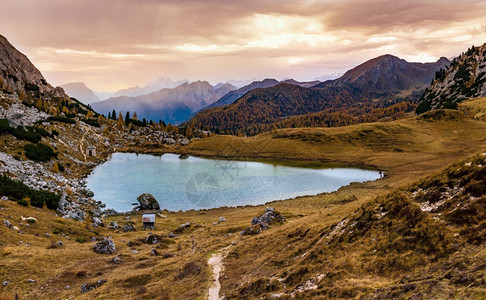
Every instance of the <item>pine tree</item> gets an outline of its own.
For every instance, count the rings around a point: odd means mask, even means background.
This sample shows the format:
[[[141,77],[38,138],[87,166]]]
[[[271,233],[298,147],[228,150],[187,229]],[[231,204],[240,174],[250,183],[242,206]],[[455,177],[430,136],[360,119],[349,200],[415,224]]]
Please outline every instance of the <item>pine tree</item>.
[[[130,114],[128,110],[125,116],[125,125],[128,125],[130,122]]]
[[[116,120],[116,115],[117,117],[115,109],[113,109],[111,116],[112,119],[115,120]]]

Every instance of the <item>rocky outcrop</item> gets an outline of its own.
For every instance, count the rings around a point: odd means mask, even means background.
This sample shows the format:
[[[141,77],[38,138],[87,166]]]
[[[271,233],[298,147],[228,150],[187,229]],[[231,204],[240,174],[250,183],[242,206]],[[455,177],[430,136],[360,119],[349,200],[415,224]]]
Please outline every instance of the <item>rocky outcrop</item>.
[[[44,96],[49,96],[59,98],[68,98],[63,89],[54,87],[49,84],[42,75],[40,71],[33,65],[27,57],[10,44],[6,38],[0,35],[0,84],[2,85],[0,88],[10,92],[14,92],[18,94],[31,95],[35,97]]]
[[[112,254],[116,253],[116,249],[115,244],[113,241],[109,240],[104,240],[97,243],[93,246],[94,251],[99,254]]]
[[[153,195],[148,193],[145,193],[137,197],[137,201],[141,204],[134,209],[143,210],[159,210],[160,206],[158,202]]]
[[[486,96],[486,44],[480,47],[474,47],[474,46],[453,61],[448,69],[441,70],[437,72],[433,81],[419,100],[419,105],[417,108],[417,113],[421,113],[439,108],[455,108],[457,103],[469,98]]]
[[[242,236],[249,235],[254,235],[259,233],[264,230],[269,229],[271,225],[277,224],[281,224],[285,222],[285,219],[282,214],[276,211],[271,207],[267,207],[264,214],[259,217],[254,217],[251,222],[251,226],[244,229],[241,233]]]
[[[267,207],[264,214],[263,214],[259,217],[255,217],[253,218],[251,223],[252,225],[263,224],[270,225],[275,224],[279,224],[285,222],[285,218],[283,217],[281,213],[275,211],[274,208],[268,207]]]

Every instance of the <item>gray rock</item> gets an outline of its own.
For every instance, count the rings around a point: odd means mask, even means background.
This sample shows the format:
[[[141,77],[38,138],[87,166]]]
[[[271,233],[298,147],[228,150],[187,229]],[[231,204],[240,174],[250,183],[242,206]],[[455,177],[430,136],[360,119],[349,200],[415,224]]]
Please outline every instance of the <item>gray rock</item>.
[[[93,221],[92,226],[96,228],[99,227],[104,227],[104,223],[97,217],[93,217],[92,220]]]
[[[97,243],[93,246],[94,251],[99,254],[111,254],[116,253],[116,249],[115,244],[113,241],[109,240],[104,240]]]
[[[86,190],[86,195],[85,193],[86,197],[90,198],[94,197],[94,192],[90,190]]]
[[[138,208],[140,210],[159,210],[160,208],[160,206],[154,196],[148,193],[145,193],[136,198],[138,199],[137,200],[140,204]]]
[[[101,279],[94,283],[90,284],[86,283],[81,286],[81,293],[86,293],[99,287],[108,281],[105,279]]]
[[[119,257],[117,256],[115,257],[110,261],[115,264],[120,264],[122,263],[122,259]]]
[[[161,254],[154,248],[153,248],[150,253],[150,255],[154,256],[158,256]]]
[[[5,282],[2,282],[2,286],[6,286],[11,282],[7,281],[3,281]]]
[[[277,212],[272,208],[266,208],[265,213],[263,214],[259,217],[254,217],[252,220],[251,224],[254,225],[262,223],[269,225],[277,223],[281,223],[285,222],[285,220],[283,216],[278,212]]]
[[[116,222],[112,221],[110,222],[110,226],[107,227],[114,230],[121,228],[120,227]]]
[[[58,241],[57,243],[59,246],[63,246],[63,242],[62,241]]]
[[[135,227],[134,226],[135,223],[133,222],[128,222],[124,225],[123,230],[125,232],[136,231]]]
[[[29,279],[26,281],[29,283],[35,283],[36,281],[37,280]]]

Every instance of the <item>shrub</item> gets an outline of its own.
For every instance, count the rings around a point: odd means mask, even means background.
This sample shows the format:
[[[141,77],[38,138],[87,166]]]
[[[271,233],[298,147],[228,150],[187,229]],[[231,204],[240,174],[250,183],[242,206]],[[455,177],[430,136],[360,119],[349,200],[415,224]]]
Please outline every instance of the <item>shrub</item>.
[[[49,121],[56,121],[64,123],[73,124],[77,123],[76,122],[74,119],[66,117],[58,116],[52,116],[47,119]]]
[[[57,152],[56,154],[53,149],[49,146],[41,143],[34,145],[33,144],[29,144],[24,146],[25,155],[31,160],[44,162],[48,161],[53,157],[57,156]]]
[[[76,242],[81,243],[86,243],[87,241],[88,240],[84,237],[77,237],[75,240]]]
[[[14,129],[10,127],[7,119],[0,119],[0,134],[9,133]]]
[[[38,143],[41,139],[41,134],[40,134],[35,131],[30,130],[23,127],[18,127],[12,131],[12,134],[18,139],[25,140],[29,141],[33,143]]]
[[[45,203],[48,208],[56,210],[59,206],[60,196],[54,193],[46,191],[40,190],[42,191],[33,191],[31,197],[31,205],[37,207],[42,207],[44,203]]]
[[[29,187],[18,181],[15,181],[11,179],[5,175],[1,175],[3,176],[0,176],[0,195],[8,196],[11,200],[16,201],[24,198],[30,195],[30,193],[31,189]]]
[[[91,119],[84,119],[83,121],[87,124],[95,127],[99,127],[100,126],[97,120],[98,119],[89,118]]]
[[[24,206],[28,206],[28,202],[27,201],[23,199],[20,199],[16,201],[17,203],[18,204]]]

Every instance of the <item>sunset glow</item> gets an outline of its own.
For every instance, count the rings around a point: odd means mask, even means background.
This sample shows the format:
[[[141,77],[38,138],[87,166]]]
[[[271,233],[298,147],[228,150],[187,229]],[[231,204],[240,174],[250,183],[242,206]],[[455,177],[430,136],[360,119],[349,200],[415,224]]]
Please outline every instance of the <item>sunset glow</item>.
[[[41,0],[37,1],[19,0],[1,0],[0,23],[2,33],[37,65],[50,82],[57,85],[80,80],[97,91],[111,91],[137,85],[143,85],[161,76],[170,77],[174,79],[207,80],[212,83],[253,78],[294,78],[298,80],[311,80],[327,74],[343,72],[370,58],[389,53],[411,61],[436,61],[440,56],[453,57],[472,45],[482,45],[486,40],[486,3],[482,1],[406,1],[400,2],[383,0],[363,1],[354,0],[338,1],[327,0],[317,1],[223,1],[219,0],[201,1],[109,0],[105,1],[83,0]]]

